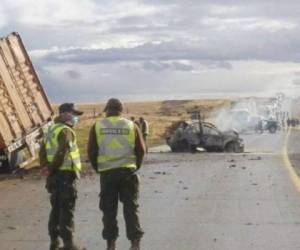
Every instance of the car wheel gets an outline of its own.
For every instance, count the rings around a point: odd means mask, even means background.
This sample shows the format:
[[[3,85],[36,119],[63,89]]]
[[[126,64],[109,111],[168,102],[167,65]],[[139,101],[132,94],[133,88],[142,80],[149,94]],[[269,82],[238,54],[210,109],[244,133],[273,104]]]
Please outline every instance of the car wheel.
[[[231,142],[230,142],[226,144],[225,148],[225,152],[232,153],[241,153],[242,151],[242,150],[238,142],[233,142],[235,141]]]
[[[179,149],[180,147],[180,152],[189,152],[191,151],[191,147],[187,140],[182,140],[181,142],[180,140],[179,146],[180,144]]]
[[[170,146],[172,152],[180,152],[180,151],[177,146]]]
[[[276,129],[277,130],[275,126],[271,126],[269,129],[269,132],[273,134],[276,133]]]

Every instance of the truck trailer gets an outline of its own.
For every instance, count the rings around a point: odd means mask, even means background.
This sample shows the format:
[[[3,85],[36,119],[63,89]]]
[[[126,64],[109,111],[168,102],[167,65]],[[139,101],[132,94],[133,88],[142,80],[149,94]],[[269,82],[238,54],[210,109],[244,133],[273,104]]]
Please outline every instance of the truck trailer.
[[[19,34],[14,32],[6,37],[0,39],[0,169],[6,169],[11,170],[20,167],[24,167],[36,158],[38,145],[43,136],[43,133],[52,122],[54,113],[39,79]]]

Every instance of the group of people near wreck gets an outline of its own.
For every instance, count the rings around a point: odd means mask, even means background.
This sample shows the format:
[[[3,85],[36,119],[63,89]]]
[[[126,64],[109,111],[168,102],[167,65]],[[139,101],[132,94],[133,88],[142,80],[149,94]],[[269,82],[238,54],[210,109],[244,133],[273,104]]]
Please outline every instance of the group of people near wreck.
[[[147,151],[146,144],[149,128],[147,121],[141,117],[137,122],[134,118],[127,119],[121,115],[124,108],[122,102],[118,99],[113,98],[107,101],[104,111],[106,116],[96,121],[90,130],[87,149],[88,157],[92,167],[100,176],[100,202],[99,207],[103,214],[102,220],[103,224],[102,236],[107,242],[106,250],[116,250],[116,241],[119,235],[117,219],[119,199],[123,204],[123,208],[127,237],[131,243],[130,250],[140,250],[140,242],[144,233],[140,224],[138,207],[139,187],[139,179],[137,171],[141,168],[144,157]],[[51,209],[48,224],[48,230],[50,238],[50,250],[83,250],[87,248],[79,246],[74,242],[74,213],[77,196],[77,184],[82,168],[76,134],[74,128],[83,112],[76,110],[73,103],[63,103],[59,108],[59,114],[55,119],[54,124],[50,126],[40,149],[40,163],[43,168],[43,174],[47,176],[46,188],[50,195]],[[64,246],[59,246],[61,238]]]
[[[300,123],[299,119],[291,118],[292,119],[288,118],[286,123],[287,125],[287,127],[298,127],[300,124]]]

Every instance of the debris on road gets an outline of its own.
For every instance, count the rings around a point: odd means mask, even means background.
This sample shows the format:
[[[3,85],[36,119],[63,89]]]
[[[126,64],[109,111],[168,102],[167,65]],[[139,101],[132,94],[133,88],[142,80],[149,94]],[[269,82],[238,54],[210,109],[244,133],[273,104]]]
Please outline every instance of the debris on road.
[[[157,175],[169,175],[172,173],[168,173],[164,171],[155,171],[154,174]]]
[[[262,157],[260,156],[252,158],[248,159],[250,160],[262,160]]]

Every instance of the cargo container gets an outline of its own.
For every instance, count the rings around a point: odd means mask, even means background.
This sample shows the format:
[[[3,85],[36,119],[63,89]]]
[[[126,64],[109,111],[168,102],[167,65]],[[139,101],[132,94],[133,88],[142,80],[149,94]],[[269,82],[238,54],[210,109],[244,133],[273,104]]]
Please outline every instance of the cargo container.
[[[39,141],[43,136],[43,131],[52,123],[53,111],[28,54],[18,33],[12,33],[6,37],[0,39],[0,167],[13,169],[17,167],[24,167],[36,158],[36,151]]]

